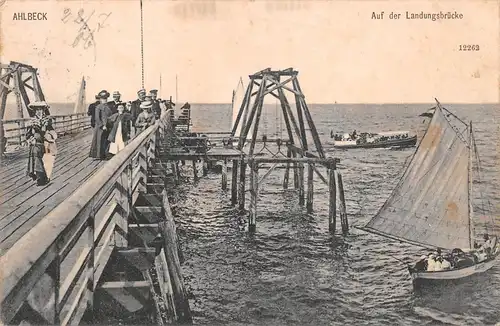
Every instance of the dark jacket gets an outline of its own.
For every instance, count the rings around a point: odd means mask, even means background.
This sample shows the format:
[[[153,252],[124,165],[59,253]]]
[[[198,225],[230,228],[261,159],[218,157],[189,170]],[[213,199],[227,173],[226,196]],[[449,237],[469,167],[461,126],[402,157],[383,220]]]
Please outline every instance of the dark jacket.
[[[128,141],[130,138],[130,128],[132,120],[132,118],[131,114],[125,112],[121,114],[121,115],[117,113],[113,114],[108,118],[108,122],[112,123],[114,125],[113,126],[108,137],[108,141],[113,142],[115,141],[115,139],[119,122],[119,121],[123,122],[121,127],[122,131],[122,138],[124,142]]]
[[[135,126],[135,122],[137,119],[137,118],[142,111],[140,107],[140,104],[143,102],[139,99],[137,99],[130,104],[132,104],[130,113],[132,116],[132,121],[134,126]]]
[[[95,127],[95,119],[94,112],[95,114],[95,109],[100,102],[98,101],[95,102],[89,105],[87,114],[90,116],[91,116],[91,126],[94,127]]]

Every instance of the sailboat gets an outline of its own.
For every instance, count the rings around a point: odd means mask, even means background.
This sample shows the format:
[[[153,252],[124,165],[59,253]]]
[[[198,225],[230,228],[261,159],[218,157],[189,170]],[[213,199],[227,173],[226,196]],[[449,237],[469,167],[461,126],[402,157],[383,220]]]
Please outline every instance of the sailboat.
[[[392,239],[435,250],[452,251],[451,255],[447,255],[453,265],[448,269],[435,271],[408,266],[414,285],[428,282],[460,279],[489,270],[495,263],[500,250],[495,236],[489,254],[478,257],[481,249],[477,250],[476,237],[473,220],[472,190],[472,153],[478,154],[471,122],[467,124],[443,107],[436,98],[437,104],[424,136],[399,182],[387,200],[374,217],[363,227],[359,229]],[[450,120],[450,116],[465,126],[462,133]],[[467,260],[467,264],[456,263]],[[468,137],[463,137],[466,129]],[[426,257],[421,257],[422,261],[426,261]]]

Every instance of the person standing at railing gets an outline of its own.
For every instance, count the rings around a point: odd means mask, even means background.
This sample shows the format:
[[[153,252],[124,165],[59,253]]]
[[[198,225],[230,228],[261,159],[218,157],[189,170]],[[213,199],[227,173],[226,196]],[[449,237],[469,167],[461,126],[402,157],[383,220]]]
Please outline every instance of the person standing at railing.
[[[27,171],[27,175],[31,177],[40,186],[46,185],[50,180],[50,178],[55,159],[55,139],[58,137],[52,125],[52,119],[48,117],[49,109],[49,105],[44,101],[39,102],[34,102],[28,105],[29,114],[33,117],[30,125],[27,129],[26,139],[27,139],[29,146],[29,151]],[[50,146],[47,144],[51,141],[54,145]]]
[[[112,114],[112,113],[107,103],[107,98],[108,100],[110,94],[106,90],[102,90],[98,95],[100,102],[96,107],[94,116],[95,120],[95,125],[93,133],[93,138],[91,146],[90,151],[89,157],[102,160],[106,158],[108,144],[109,128],[107,127],[108,119]]]
[[[133,125],[135,128],[135,123],[137,119],[137,118],[141,112],[141,108],[140,107],[141,103],[145,100],[146,94],[146,90],[144,89],[140,89],[137,93],[138,97],[139,98],[132,102],[131,112],[130,112],[132,116]]]
[[[143,111],[139,114],[135,123],[136,131],[136,135],[148,128],[150,126],[154,124],[156,120],[154,115],[151,111],[152,107],[152,103],[149,101],[144,101],[140,106],[140,107]]]
[[[108,137],[109,145],[109,152],[112,156],[116,154],[123,149],[130,138],[130,134],[132,123],[132,117],[130,113],[125,112],[125,103],[120,103],[117,107],[118,112],[112,115],[107,120],[114,125],[113,126]]]

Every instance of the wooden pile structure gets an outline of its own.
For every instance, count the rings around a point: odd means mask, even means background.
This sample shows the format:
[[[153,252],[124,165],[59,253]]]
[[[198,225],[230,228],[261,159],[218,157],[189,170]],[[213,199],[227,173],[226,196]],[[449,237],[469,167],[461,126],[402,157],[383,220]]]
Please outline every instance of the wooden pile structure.
[[[2,122],[5,120],[5,116],[7,97],[10,93],[15,93],[18,119],[23,119],[25,116],[24,111],[29,112],[27,117],[31,117],[30,113],[27,109],[32,100],[28,94],[28,90],[32,91],[33,95],[34,101],[46,101],[38,79],[37,68],[28,65],[13,61],[8,64],[0,64],[0,155],[1,157],[6,147],[5,132]],[[25,127],[24,122],[20,121],[20,132],[22,133]],[[31,85],[27,82],[31,81]]]
[[[298,190],[300,206],[306,204],[307,212],[311,214],[313,210],[314,184],[313,179],[315,173],[329,188],[329,228],[331,232],[335,232],[337,207],[336,202],[338,192],[340,207],[340,216],[343,234],[347,233],[348,225],[343,191],[342,178],[336,167],[338,159],[326,157],[316,128],[297,77],[298,72],[292,68],[281,70],[274,70],[268,68],[249,76],[250,81],[233,127],[229,144],[237,140],[237,151],[242,152],[247,148],[244,154],[238,159],[233,159],[232,176],[232,194],[233,204],[236,204],[236,194],[238,194],[240,210],[245,208],[246,167],[250,167],[250,202],[249,231],[254,232],[256,227],[257,207],[259,189],[267,176],[281,164],[286,164],[283,184],[283,188],[288,189],[290,169],[292,169],[294,177],[294,187]],[[267,157],[255,152],[259,127],[266,95],[271,95],[278,100],[282,111],[288,139],[284,140],[275,139],[279,149],[283,144],[286,149],[286,155],[279,150]],[[295,104],[293,109],[284,92],[291,93],[295,100]],[[307,197],[304,188],[304,165],[307,165]],[[272,164],[259,180],[259,170],[265,168],[265,163]],[[327,178],[320,171],[317,166],[324,166],[327,171]],[[238,138],[236,134],[238,129],[242,130]],[[263,136],[262,142],[266,143],[267,137]],[[239,171],[239,188],[237,185]]]

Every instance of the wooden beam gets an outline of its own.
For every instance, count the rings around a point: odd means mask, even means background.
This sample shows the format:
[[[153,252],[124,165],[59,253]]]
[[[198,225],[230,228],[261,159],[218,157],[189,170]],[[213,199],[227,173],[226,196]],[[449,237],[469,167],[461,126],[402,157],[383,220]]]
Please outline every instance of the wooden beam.
[[[304,98],[300,98],[301,105],[305,115],[305,117],[308,123],[316,148],[320,157],[324,158],[325,156],[321,142],[319,138],[319,135],[316,128],[309,110]],[[301,92],[302,92],[300,85],[297,79],[296,79],[292,82],[294,83],[294,87]]]
[[[233,206],[236,205],[237,201],[237,197],[238,173],[238,160],[233,160],[232,169],[231,188],[231,203]]]
[[[179,257],[177,236],[174,218],[170,209],[170,205],[168,199],[167,193],[164,189],[163,194],[163,206],[165,214],[164,219],[159,223],[162,236],[164,243],[163,250],[164,250],[173,291],[176,310],[178,318],[177,322],[183,322],[192,323],[192,317],[188,299],[184,286],[184,280],[182,274]]]
[[[222,178],[222,190],[225,191],[227,190],[227,160],[223,160],[222,163],[222,174],[221,172]]]
[[[249,155],[252,156],[254,152],[255,144],[255,140],[257,139],[257,135],[261,116],[264,98],[263,92],[266,85],[267,79],[267,78],[262,79],[262,84],[259,91],[259,95],[256,99],[255,102],[257,105],[256,110],[257,108],[255,119],[253,130],[253,133],[250,145],[249,151]],[[245,137],[246,139],[246,134]]]
[[[251,158],[245,158],[244,160],[249,163],[252,161],[259,163],[285,163],[289,162],[306,163],[316,163],[324,165],[329,165],[335,162],[335,158],[319,158],[299,157],[295,158],[291,157],[292,158],[286,157],[255,157]]]
[[[345,235],[347,235],[349,227],[348,224],[345,201],[343,184],[341,172],[340,174],[337,170],[337,182],[339,193],[339,204],[340,214],[342,233]]]
[[[247,103],[251,98],[251,93],[252,89],[251,85],[248,85],[247,88],[245,95],[238,112],[237,117],[232,129],[231,134],[233,136],[234,136],[237,130],[239,124]]]
[[[329,230],[331,233],[335,233],[336,225],[336,188],[335,175],[335,171],[331,166],[328,170],[329,182]]]
[[[309,163],[308,166],[308,172],[307,187],[308,185],[307,194],[307,201],[306,205],[307,213],[312,213],[313,209],[313,202],[314,188],[314,184],[313,175],[314,177],[313,168],[313,163]]]
[[[294,117],[287,99],[282,89],[279,89],[278,91],[282,102],[284,106],[287,113],[287,115],[291,122],[299,141],[301,148],[303,147],[303,143],[301,138],[300,135],[300,130]]]
[[[271,172],[276,168],[278,164],[281,164],[277,162],[278,163],[274,163],[266,172],[261,178],[262,179],[258,180],[258,185],[260,186],[265,179],[267,177],[268,177]]]
[[[239,191],[238,189],[239,195],[239,208],[240,210],[244,210],[245,202],[245,186],[246,180],[245,182],[246,175],[246,171],[247,161],[246,163],[243,159],[241,161],[240,159],[240,164],[239,185]]]
[[[303,111],[301,105],[301,98],[297,95],[295,95],[296,107],[297,115],[299,123],[300,135],[300,136],[302,140],[302,148],[307,151],[308,149],[307,139],[306,134],[303,116]],[[295,87],[295,77],[293,83]]]
[[[251,196],[250,205],[250,211],[248,225],[248,230],[252,233],[256,231],[257,203],[258,205],[258,163],[252,162],[250,165],[250,192]]]

